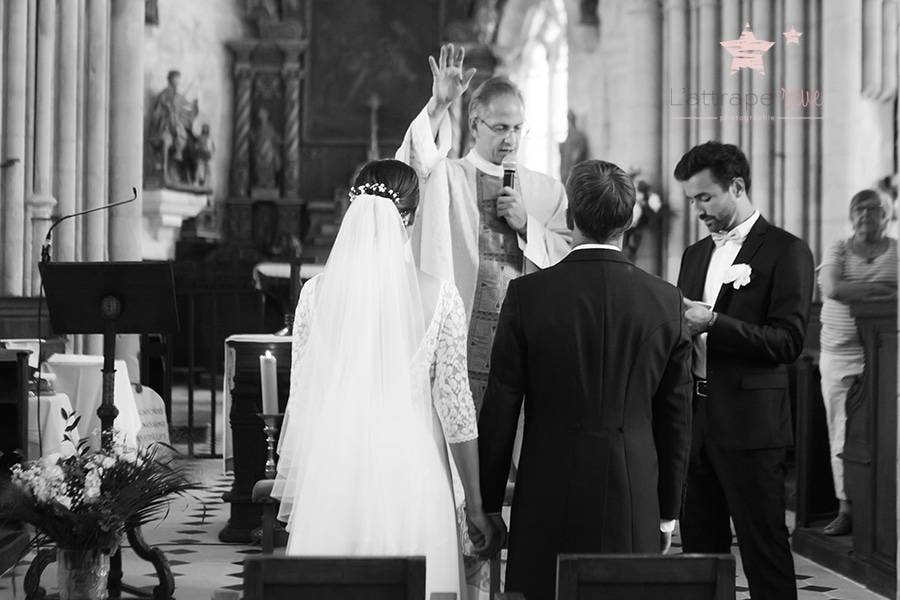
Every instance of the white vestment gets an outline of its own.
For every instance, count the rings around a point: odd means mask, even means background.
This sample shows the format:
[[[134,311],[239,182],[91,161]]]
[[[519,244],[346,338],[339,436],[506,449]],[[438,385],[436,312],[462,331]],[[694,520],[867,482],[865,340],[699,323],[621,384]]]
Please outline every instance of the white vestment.
[[[413,233],[413,251],[420,269],[436,277],[455,282],[467,313],[471,317],[480,257],[478,243],[479,221],[476,175],[478,170],[493,176],[502,177],[502,166],[493,164],[472,153],[461,159],[446,158],[451,147],[452,135],[449,115],[441,121],[436,144],[426,109],[423,109],[411,124],[395,157],[414,167],[423,185]],[[571,237],[565,218],[567,203],[564,187],[556,179],[518,165],[516,188],[520,191],[528,218],[526,239],[518,236],[519,247],[524,255],[524,273],[555,264],[569,253]]]

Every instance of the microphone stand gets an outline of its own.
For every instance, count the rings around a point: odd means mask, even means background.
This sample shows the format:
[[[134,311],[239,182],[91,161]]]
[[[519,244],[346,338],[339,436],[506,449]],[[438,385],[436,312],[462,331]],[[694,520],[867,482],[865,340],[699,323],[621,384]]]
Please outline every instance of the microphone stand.
[[[127,200],[122,201],[66,215],[61,218],[51,225],[45,237],[41,252],[41,263],[51,262],[50,252],[52,244],[51,239],[52,231],[60,224],[64,221],[71,218],[84,215],[103,210],[108,210],[118,206],[133,202],[137,199],[137,193],[136,188],[132,187],[133,197]]]

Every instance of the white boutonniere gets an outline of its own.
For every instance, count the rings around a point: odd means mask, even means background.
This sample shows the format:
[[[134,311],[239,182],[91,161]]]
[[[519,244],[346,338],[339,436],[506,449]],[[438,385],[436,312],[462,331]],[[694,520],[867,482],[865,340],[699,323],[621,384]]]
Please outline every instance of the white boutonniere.
[[[731,283],[735,289],[739,289],[751,282],[752,269],[749,265],[742,263],[730,266],[727,272],[723,283],[726,284]]]

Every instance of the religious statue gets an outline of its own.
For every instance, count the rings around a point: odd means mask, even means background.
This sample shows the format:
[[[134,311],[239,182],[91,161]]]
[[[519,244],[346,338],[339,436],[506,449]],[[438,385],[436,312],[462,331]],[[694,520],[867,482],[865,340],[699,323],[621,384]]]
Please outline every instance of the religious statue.
[[[281,168],[281,151],[282,139],[270,122],[268,110],[260,107],[258,114],[259,124],[252,133],[254,170],[256,187],[267,189],[276,188],[276,177]]]
[[[629,171],[634,180],[636,193],[632,225],[624,234],[622,250],[626,257],[633,261],[637,254],[641,244],[645,230],[650,229],[655,232],[660,231],[657,224],[662,216],[664,207],[660,196],[653,191],[649,183],[642,179],[638,179],[640,172],[639,168],[632,167]]]
[[[197,186],[206,187],[210,185],[210,161],[215,150],[215,146],[210,134],[210,128],[209,124],[203,124],[201,128],[201,133],[196,142],[196,147],[197,167],[194,175],[194,182]]]
[[[567,137],[559,146],[561,162],[560,163],[560,180],[565,184],[572,167],[576,164],[588,158],[588,143],[586,135],[577,128],[575,113],[570,109],[568,112],[568,133]]]
[[[599,0],[580,0],[579,5],[580,11],[579,23],[582,25],[586,25],[598,28],[600,23],[598,10]]]
[[[145,24],[157,26],[159,25],[159,13],[158,0],[145,0]]]
[[[148,138],[151,150],[154,156],[154,170],[161,175],[165,184],[189,186],[193,185],[197,163],[196,150],[196,137],[193,131],[193,122],[199,112],[197,100],[189,101],[177,90],[181,76],[180,71],[172,70],[167,74],[168,86],[157,95],[152,105]]]
[[[247,0],[246,13],[252,18],[259,20],[261,19],[266,20],[278,21],[280,17],[280,12],[277,0]]]

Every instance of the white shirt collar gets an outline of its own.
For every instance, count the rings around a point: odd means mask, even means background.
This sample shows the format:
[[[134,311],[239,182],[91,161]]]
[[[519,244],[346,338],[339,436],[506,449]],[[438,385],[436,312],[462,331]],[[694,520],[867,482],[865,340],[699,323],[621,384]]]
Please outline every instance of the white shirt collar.
[[[746,219],[741,223],[734,228],[740,235],[742,240],[746,239],[747,236],[752,228],[760,217],[760,212],[756,209],[751,216]]]
[[[621,253],[621,249],[616,246],[607,244],[593,243],[584,243],[572,248],[572,251],[576,250],[585,249],[600,249],[620,251]]]
[[[475,166],[479,170],[489,175],[497,177],[503,177],[503,169],[502,165],[498,165],[491,162],[479,155],[473,147],[465,158]]]

